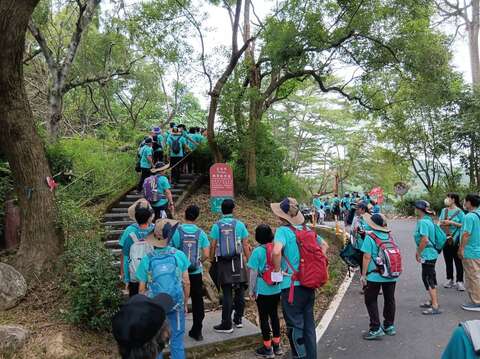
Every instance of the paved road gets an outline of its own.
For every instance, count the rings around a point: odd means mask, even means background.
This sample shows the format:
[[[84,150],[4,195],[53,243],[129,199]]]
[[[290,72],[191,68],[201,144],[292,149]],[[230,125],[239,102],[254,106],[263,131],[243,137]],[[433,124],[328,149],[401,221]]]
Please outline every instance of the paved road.
[[[318,357],[322,359],[330,358],[339,359],[345,358],[368,359],[384,356],[390,359],[398,358],[407,359],[426,359],[439,358],[447,342],[454,327],[461,321],[469,319],[480,319],[480,314],[463,311],[460,306],[466,299],[466,294],[452,289],[440,288],[439,301],[444,313],[438,316],[422,316],[419,305],[426,297],[424,288],[420,276],[420,267],[415,260],[415,246],[411,235],[415,225],[414,221],[402,220],[390,222],[395,237],[402,251],[404,260],[404,271],[396,290],[396,323],[398,334],[394,337],[385,337],[377,341],[364,341],[362,336],[368,328],[368,316],[360,290],[358,278],[354,279],[329,327],[322,338],[318,346]],[[445,280],[444,262],[442,257],[437,264],[437,279],[441,285]],[[379,296],[380,314],[383,307],[383,298]]]

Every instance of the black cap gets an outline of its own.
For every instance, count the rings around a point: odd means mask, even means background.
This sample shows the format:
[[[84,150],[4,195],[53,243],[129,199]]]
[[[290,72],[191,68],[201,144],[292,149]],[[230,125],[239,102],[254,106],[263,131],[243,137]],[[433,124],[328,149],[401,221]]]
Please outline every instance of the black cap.
[[[149,137],[145,139],[145,144],[148,144],[153,142],[153,139],[150,137]]]
[[[415,201],[415,208],[419,209],[428,214],[432,214],[433,212],[430,208],[430,203],[424,200],[419,200]]]
[[[171,297],[166,294],[160,294],[154,298],[150,298],[144,295],[138,294],[129,299],[129,301],[121,307],[120,311],[115,315],[112,321],[112,332],[116,340],[121,346],[129,348],[137,348],[141,347],[152,339],[158,332],[162,326],[166,318],[166,314],[173,309],[174,303]]]
[[[368,203],[364,201],[360,201],[357,205],[357,208],[360,209],[364,209],[368,211]]]

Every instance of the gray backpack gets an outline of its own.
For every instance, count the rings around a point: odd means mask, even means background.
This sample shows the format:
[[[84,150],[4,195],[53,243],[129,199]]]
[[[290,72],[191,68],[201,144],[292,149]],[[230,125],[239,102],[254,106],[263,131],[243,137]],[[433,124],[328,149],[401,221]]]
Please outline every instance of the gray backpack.
[[[198,269],[201,265],[199,243],[199,238],[201,233],[200,229],[193,233],[189,233],[185,232],[181,225],[178,228],[180,239],[180,248],[185,254],[188,258],[191,264],[188,269],[190,273]]]
[[[241,254],[241,250],[238,243],[236,239],[236,225],[237,221],[233,220],[229,222],[223,221],[216,222],[219,229],[219,238],[217,242],[217,250],[216,257],[222,259],[231,259]]]
[[[136,272],[139,265],[143,257],[153,252],[153,247],[148,243],[144,240],[139,240],[137,236],[133,233],[131,233],[130,236],[133,242],[130,248],[129,257],[129,264],[130,282],[139,282],[136,278]]]

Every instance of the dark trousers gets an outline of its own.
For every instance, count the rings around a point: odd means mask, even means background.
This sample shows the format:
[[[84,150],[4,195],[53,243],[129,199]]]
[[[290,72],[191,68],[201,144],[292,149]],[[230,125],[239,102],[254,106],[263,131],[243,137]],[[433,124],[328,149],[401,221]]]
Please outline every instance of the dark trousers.
[[[296,285],[294,293],[294,299],[292,304],[288,304],[289,289],[282,290],[281,299],[283,309],[283,313],[287,328],[287,333],[291,348],[293,358],[317,359],[316,342],[316,330],[314,314],[315,290]]]
[[[161,219],[161,211],[163,210],[166,212],[167,218],[172,219],[173,219],[172,213],[168,207],[168,204],[164,206],[154,207],[153,206],[154,214],[155,214],[154,221]]]
[[[134,295],[139,294],[139,283],[137,282],[129,282],[128,287],[129,293],[129,297],[133,297]]]
[[[141,173],[139,182],[137,186],[137,189],[139,192],[143,190],[143,184],[146,178],[147,178],[152,175],[150,169],[146,168],[141,168]]]
[[[223,294],[222,307],[222,323],[228,327],[232,327],[232,314],[234,308],[235,312],[233,320],[235,324],[241,323],[244,312],[245,304],[245,300],[244,295],[245,289],[243,284],[239,283],[240,284],[225,284],[221,285]]]
[[[192,304],[192,308],[193,324],[190,333],[195,336],[201,335],[202,331],[202,326],[203,320],[205,316],[203,294],[203,283],[202,274],[201,273],[197,274],[189,274],[190,282],[190,293]]]
[[[458,250],[459,246],[454,244],[451,245],[447,244],[443,250],[444,259],[445,259],[447,279],[452,281],[454,277],[453,269],[453,265],[455,262],[456,274],[456,282],[463,282],[464,273],[462,261],[458,256]]]
[[[383,317],[384,315],[384,327],[386,328],[394,324],[396,306],[395,303],[395,292],[396,282],[386,282],[384,283],[368,281],[366,287],[364,288],[365,302],[370,319],[370,330],[375,331],[379,329],[381,324],[380,322],[378,304],[378,297],[381,288],[383,290],[384,304]]]
[[[176,165],[178,163],[184,158],[182,157],[171,157],[170,160],[170,166],[173,167],[171,172],[172,176],[172,183],[178,183],[180,179],[181,172],[181,168],[182,164]]]
[[[280,329],[280,324],[278,314],[278,305],[280,301],[280,294],[273,295],[258,295],[256,301],[259,314],[260,324],[263,340],[267,341],[272,339],[272,333],[274,338],[279,338],[281,334]]]
[[[153,160],[154,164],[160,161],[162,161],[163,163],[164,157],[163,151],[158,151],[158,150],[153,152]]]

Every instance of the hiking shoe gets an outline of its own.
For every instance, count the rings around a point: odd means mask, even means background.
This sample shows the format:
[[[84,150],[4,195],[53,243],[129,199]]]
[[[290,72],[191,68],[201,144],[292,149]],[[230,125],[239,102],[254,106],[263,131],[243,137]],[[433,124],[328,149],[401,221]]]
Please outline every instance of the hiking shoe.
[[[385,333],[381,327],[378,330],[374,331],[370,330],[363,338],[366,340],[375,340],[385,336]]]
[[[393,325],[386,327],[384,330],[385,334],[389,336],[393,336],[396,335],[396,329],[394,325]]]
[[[229,327],[223,324],[221,324],[213,327],[214,331],[221,333],[232,333],[234,330],[232,326],[229,326]]]
[[[235,327],[238,328],[243,328],[243,324],[242,321],[238,321],[240,322],[234,322]]]
[[[446,280],[448,281],[444,283],[443,286],[445,288],[452,288],[454,287],[454,283],[453,280]]]
[[[468,303],[466,303],[461,306],[463,310],[470,311],[480,312],[480,304]]]
[[[268,348],[267,348],[264,346],[262,346],[255,351],[256,356],[264,358],[275,358],[275,356],[274,351],[272,347]]]
[[[463,282],[458,282],[457,281],[456,286],[457,291],[465,291],[465,287]]]
[[[272,346],[273,344],[273,349],[275,356],[282,356],[284,353],[282,347],[283,346],[279,343],[277,344],[273,343]]]

